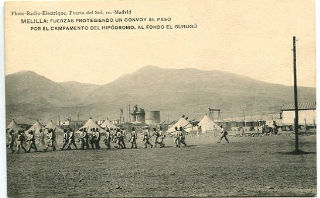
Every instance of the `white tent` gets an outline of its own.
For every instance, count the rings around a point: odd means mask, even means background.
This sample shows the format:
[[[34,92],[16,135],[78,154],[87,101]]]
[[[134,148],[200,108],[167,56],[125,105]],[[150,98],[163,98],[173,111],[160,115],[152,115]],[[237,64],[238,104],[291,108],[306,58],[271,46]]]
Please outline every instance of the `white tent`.
[[[102,128],[90,118],[84,125],[80,128],[79,129],[76,133],[80,133],[80,131],[86,128],[86,130],[88,133],[92,133],[94,129],[96,132],[97,128],[100,133],[102,132],[103,133],[106,131]]]
[[[179,129],[181,127],[187,132],[191,132],[193,128],[192,124],[184,118],[182,116],[178,121],[167,130],[167,133],[171,133],[175,131],[175,127],[177,127]]]
[[[40,129],[45,129],[43,125],[37,120],[25,133],[28,134],[31,130],[35,132],[33,133],[37,135],[40,134]]]
[[[213,132],[214,131],[220,131],[222,130],[221,127],[220,127],[211,119],[210,119],[206,114],[198,124],[198,126],[201,126],[201,132],[204,133],[208,132],[209,131]]]
[[[45,128],[50,129],[56,130],[54,131],[56,132],[63,132],[63,129],[53,123],[52,120],[45,126]]]
[[[13,118],[12,120],[8,126],[7,127],[8,132],[9,131],[14,130],[12,131],[16,132],[20,130],[22,130],[22,127],[19,126]]]
[[[117,127],[112,123],[112,122],[107,119],[101,124],[101,127],[105,129],[107,128],[111,129],[109,128],[113,128],[113,129]]]

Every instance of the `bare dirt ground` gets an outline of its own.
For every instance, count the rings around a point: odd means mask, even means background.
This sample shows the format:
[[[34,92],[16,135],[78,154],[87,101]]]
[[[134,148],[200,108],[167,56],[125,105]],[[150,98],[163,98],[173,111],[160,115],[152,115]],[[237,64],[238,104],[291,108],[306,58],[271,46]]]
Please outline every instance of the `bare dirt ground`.
[[[9,197],[82,197],[157,196],[175,197],[188,196],[200,197],[213,196],[316,196],[316,136],[300,136],[300,143],[301,149],[310,153],[302,155],[287,154],[294,149],[294,136],[230,137],[230,145],[224,141],[220,144],[216,143],[217,139],[209,136],[187,137],[188,148],[174,148],[173,138],[165,138],[166,148],[152,148],[144,149],[142,143],[138,141],[138,149],[113,149],[107,151],[104,147],[100,150],[86,150],[60,151],[43,153],[7,154],[8,193]]]

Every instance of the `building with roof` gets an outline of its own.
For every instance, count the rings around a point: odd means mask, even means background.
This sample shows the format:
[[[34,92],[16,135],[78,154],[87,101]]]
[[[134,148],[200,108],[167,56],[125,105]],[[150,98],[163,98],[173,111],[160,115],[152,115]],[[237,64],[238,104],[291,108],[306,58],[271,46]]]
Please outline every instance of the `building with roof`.
[[[138,107],[138,105],[136,105],[134,106],[134,110],[131,114],[131,121],[134,123],[145,123],[145,113],[144,109]]]
[[[298,103],[298,110],[299,114],[298,116],[299,118],[298,122],[300,126],[304,125],[309,126],[316,126],[316,102],[306,102],[302,103]],[[295,108],[294,104],[285,104],[287,105],[283,105],[281,109],[281,115],[282,125],[292,125],[294,124],[295,114]]]

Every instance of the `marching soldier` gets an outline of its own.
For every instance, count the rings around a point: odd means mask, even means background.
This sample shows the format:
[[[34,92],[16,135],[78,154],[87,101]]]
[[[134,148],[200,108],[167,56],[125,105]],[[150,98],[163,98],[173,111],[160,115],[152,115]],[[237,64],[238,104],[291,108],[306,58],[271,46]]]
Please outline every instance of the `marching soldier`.
[[[107,148],[108,149],[112,148],[111,147],[111,134],[109,128],[107,128],[105,136],[105,140],[104,141]]]
[[[153,147],[153,146],[150,142],[150,137],[151,139],[150,134],[148,130],[148,126],[145,131],[144,129],[144,135],[143,133],[144,137],[143,140],[145,143],[145,148],[147,148],[148,143],[151,147],[152,149]]]
[[[46,145],[45,138],[45,131],[44,133],[45,130],[44,129],[40,129],[39,132],[40,132],[39,139],[40,144],[43,149]]]
[[[27,142],[29,142],[29,148],[27,152],[30,152],[32,148],[37,152],[37,148],[35,142],[35,136],[33,131],[30,131],[29,134],[29,139],[28,137]]]
[[[165,147],[165,144],[163,143],[165,136],[164,132],[163,131],[161,125],[158,133],[159,135],[158,141],[160,145],[160,149],[161,148]]]
[[[174,132],[175,137],[175,141],[176,147],[180,147],[179,131],[177,125],[175,128],[175,134]]]
[[[121,133],[120,142],[123,148],[125,149],[126,147],[124,139],[126,138],[126,132],[124,128],[122,128]]]
[[[121,138],[122,134],[119,128],[118,127],[116,134],[116,142],[118,145],[119,150],[120,148],[124,148],[122,144],[121,143]]]
[[[90,145],[92,150],[93,148],[94,150],[94,138],[92,133],[88,133],[88,142]]]
[[[88,130],[89,129],[85,128],[84,129],[85,135],[86,133],[84,140],[85,138],[85,145],[88,150],[89,148],[89,137]]]
[[[180,143],[184,144],[185,148],[187,146],[185,142],[185,134],[182,127],[180,127],[179,134],[179,146],[180,148]]]
[[[61,149],[62,150],[66,149],[65,148],[68,144],[69,140],[69,136],[67,132],[67,129],[64,129],[63,140],[63,145]]]
[[[157,128],[153,128],[155,139],[155,144],[154,144],[156,148],[158,143],[160,144],[158,141],[158,140],[160,136],[156,129]]]
[[[99,133],[98,128],[96,128],[96,129],[93,133],[95,148],[98,149],[100,149],[100,131]]]
[[[71,146],[72,144],[75,148],[76,149],[77,149],[77,145],[75,143],[75,137],[74,133],[72,129],[68,129],[71,130],[69,132],[68,145],[67,146],[68,150],[71,150]]]
[[[46,147],[44,150],[46,152],[50,146],[51,147],[53,148],[53,152],[54,151],[56,150],[55,145],[55,137],[56,139],[54,131],[51,129],[49,129],[47,135],[47,139],[48,139]]]
[[[79,135],[80,137],[81,149],[83,150],[85,146],[87,150],[88,148],[88,144],[87,139],[88,141],[88,135],[86,131],[86,128],[83,128],[80,133]]]
[[[130,140],[131,146],[131,148],[133,148],[137,149],[137,143],[136,142],[137,138],[137,134],[134,127],[132,127],[131,136]]]
[[[26,139],[23,131],[19,131],[18,133],[17,140],[17,153],[19,153],[21,147],[23,149],[25,153],[26,151],[27,153],[27,151],[24,146],[25,141]]]
[[[9,133],[9,139],[10,137],[9,141],[9,145],[8,146],[11,151],[11,153],[14,153],[14,146],[16,138],[16,137],[13,130],[10,130]]]
[[[224,137],[225,139],[229,144],[229,141],[227,137],[228,133],[227,130],[224,129],[222,125],[221,126],[222,131],[221,129],[221,135],[219,140],[218,143],[220,143],[221,142]]]

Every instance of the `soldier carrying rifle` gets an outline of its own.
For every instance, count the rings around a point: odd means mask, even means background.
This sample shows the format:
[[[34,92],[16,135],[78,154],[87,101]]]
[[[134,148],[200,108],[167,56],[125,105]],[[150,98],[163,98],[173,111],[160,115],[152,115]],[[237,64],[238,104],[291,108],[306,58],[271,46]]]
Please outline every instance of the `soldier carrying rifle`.
[[[131,136],[130,140],[131,146],[131,148],[133,148],[137,149],[137,143],[136,142],[137,138],[137,134],[134,127],[132,127]]]
[[[106,129],[105,140],[104,141],[107,148],[108,149],[112,148],[111,147],[111,134],[109,128]]]
[[[150,138],[151,138],[150,134],[148,130],[150,128],[146,127],[143,134],[143,140],[145,143],[145,148],[147,148],[148,143],[151,147],[152,149],[153,147],[153,146],[150,142]]]
[[[18,131],[17,142],[17,153],[19,153],[21,147],[26,153],[27,151],[24,146],[25,141],[25,139],[26,141],[25,136],[23,131]]]
[[[27,142],[29,142],[29,148],[27,152],[30,152],[32,148],[33,149],[37,152],[37,146],[36,148],[35,138],[34,131],[30,131],[29,134],[29,139],[28,137]]]

